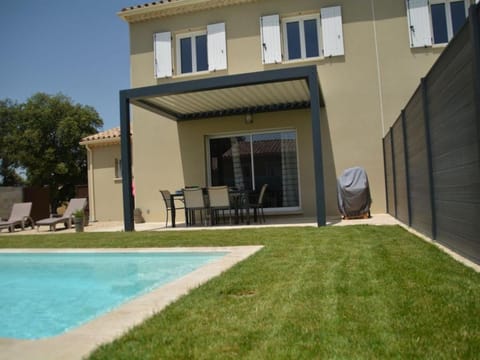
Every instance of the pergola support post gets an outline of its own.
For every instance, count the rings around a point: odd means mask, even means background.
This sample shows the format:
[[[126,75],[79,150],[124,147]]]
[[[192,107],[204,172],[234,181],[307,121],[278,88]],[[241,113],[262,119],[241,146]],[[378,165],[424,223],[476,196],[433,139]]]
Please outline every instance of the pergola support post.
[[[313,144],[314,165],[315,183],[316,214],[317,216],[317,226],[326,226],[326,215],[324,189],[323,163],[322,154],[321,131],[320,100],[320,90],[316,66],[310,72],[308,79],[311,105],[310,106]]]
[[[132,169],[131,165],[132,161],[131,155],[130,118],[130,102],[124,91],[120,91],[120,122],[121,144],[122,178],[123,203],[124,225],[124,229],[126,232],[135,231],[133,217],[134,205],[134,201],[132,187]]]

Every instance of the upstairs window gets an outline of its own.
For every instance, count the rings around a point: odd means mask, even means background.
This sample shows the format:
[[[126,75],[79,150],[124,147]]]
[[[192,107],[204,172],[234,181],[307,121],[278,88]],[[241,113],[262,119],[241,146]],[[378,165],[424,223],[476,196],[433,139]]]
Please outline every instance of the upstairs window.
[[[320,16],[316,15],[317,16],[284,19],[283,23],[284,41],[284,47],[287,60],[303,59],[315,57],[319,57],[321,48],[319,32],[320,28]]]
[[[410,39],[411,48],[431,46],[433,44],[443,44],[448,43],[464,24],[467,18],[469,1],[465,0],[406,0]]]
[[[286,17],[281,19],[278,14],[262,16],[260,20],[261,31],[262,61],[265,64],[281,63],[283,61],[289,61],[325,57],[340,56],[344,55],[343,28],[341,10],[340,6],[320,8],[320,13],[309,15],[294,17]]]
[[[462,0],[458,1],[446,0],[431,0],[430,5],[431,19],[432,25],[433,43],[437,44],[446,43],[457,33],[465,22],[467,17],[467,12],[468,10],[466,1]]]
[[[226,40],[225,23],[208,24],[206,30],[179,34],[173,37],[171,32],[154,33],[154,69],[156,78],[161,78],[172,77],[174,73],[178,75],[194,73],[206,71],[215,71],[227,69],[227,61]],[[172,40],[175,39],[175,56],[172,56]],[[173,62],[176,66],[173,70]],[[175,61],[171,60],[175,57]]]
[[[204,32],[198,32],[185,34],[177,37],[177,68],[180,74],[199,72],[208,70],[207,34],[205,30]]]

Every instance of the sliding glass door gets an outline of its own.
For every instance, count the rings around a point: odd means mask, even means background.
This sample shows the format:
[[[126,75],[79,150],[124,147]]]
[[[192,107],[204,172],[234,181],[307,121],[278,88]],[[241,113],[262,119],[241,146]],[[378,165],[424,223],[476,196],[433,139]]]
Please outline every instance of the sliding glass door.
[[[268,189],[264,201],[265,207],[274,208],[296,208],[300,206],[299,200],[296,131],[282,131],[278,132],[252,133],[225,137],[212,137],[208,139],[209,159],[209,181],[212,186],[226,185],[240,189],[258,193],[264,183],[268,184]]]

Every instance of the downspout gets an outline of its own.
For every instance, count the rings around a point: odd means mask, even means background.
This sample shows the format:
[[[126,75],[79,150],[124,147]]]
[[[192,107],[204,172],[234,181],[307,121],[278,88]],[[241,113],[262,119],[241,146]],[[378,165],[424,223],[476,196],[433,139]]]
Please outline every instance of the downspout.
[[[381,138],[383,138],[385,134],[385,121],[384,117],[383,98],[383,94],[381,74],[380,65],[377,34],[376,25],[376,16],[375,11],[374,0],[371,0],[372,20],[373,26],[373,30],[375,47],[376,65],[377,73],[378,87],[378,91],[380,106],[380,111],[381,125],[382,131]]]
[[[88,188],[89,196],[89,221],[93,222],[96,221],[95,206],[95,190],[93,162],[93,154],[92,150],[88,144],[85,144],[87,151],[88,178],[88,184],[89,184]]]

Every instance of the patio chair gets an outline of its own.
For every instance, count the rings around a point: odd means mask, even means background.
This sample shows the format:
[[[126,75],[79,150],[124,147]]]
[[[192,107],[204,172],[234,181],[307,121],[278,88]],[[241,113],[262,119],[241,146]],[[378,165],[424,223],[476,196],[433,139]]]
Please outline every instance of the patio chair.
[[[204,221],[205,216],[205,226],[207,221],[207,216],[206,212],[207,208],[204,197],[202,188],[186,188],[183,190],[184,196],[185,211],[186,223],[187,226],[195,224],[195,214],[197,211],[200,213],[200,217],[202,224]]]
[[[268,184],[263,184],[261,189],[256,203],[250,204],[250,208],[252,208],[254,213],[254,219],[256,222],[257,218],[259,222],[263,222],[261,221],[262,219],[264,224],[265,222],[264,207],[263,205],[264,197]]]
[[[214,186],[208,188],[208,192],[210,209],[212,225],[218,222],[220,210],[222,212],[225,223],[225,210],[228,210],[229,219],[229,223],[232,223],[231,211],[232,207],[230,201],[229,192],[227,186]]]
[[[37,232],[41,226],[49,226],[51,231],[56,231],[56,225],[62,222],[67,229],[72,227],[73,219],[73,215],[76,211],[80,210],[84,210],[87,204],[87,198],[74,198],[70,200],[68,205],[63,215],[59,217],[52,217],[39,220],[36,222],[37,228]]]
[[[174,200],[171,195],[171,193],[167,190],[159,190],[163,198],[166,209],[166,222],[165,227],[169,226],[168,225],[168,214],[170,210],[171,214],[174,210],[175,211],[179,209],[184,209],[184,206],[180,207],[176,206]],[[172,213],[172,226],[173,224],[173,215]]]
[[[8,228],[8,232],[13,232],[16,226],[20,225],[23,231],[28,221],[34,230],[34,221],[30,216],[32,205],[31,201],[24,203],[14,203],[12,207],[11,213],[9,219],[6,221],[0,221],[0,229]]]

